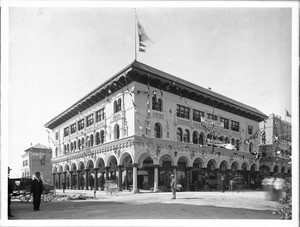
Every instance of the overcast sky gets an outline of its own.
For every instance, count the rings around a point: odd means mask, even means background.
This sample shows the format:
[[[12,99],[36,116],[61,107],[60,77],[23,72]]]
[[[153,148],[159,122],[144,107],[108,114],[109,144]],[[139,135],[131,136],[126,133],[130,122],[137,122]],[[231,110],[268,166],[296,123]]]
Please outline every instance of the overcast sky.
[[[47,134],[44,127],[47,122],[73,104],[110,77],[129,64],[134,60],[134,35],[135,21],[133,8],[45,8],[17,7],[9,10],[9,119],[8,164],[13,169],[11,176],[21,176],[21,157],[27,148],[38,143],[48,146]],[[291,8],[193,8],[137,8],[137,14],[147,33],[153,41],[147,48],[145,53],[138,53],[139,61],[205,88],[210,87],[216,92],[258,109],[267,115],[274,113],[285,119],[285,108],[291,113]]]

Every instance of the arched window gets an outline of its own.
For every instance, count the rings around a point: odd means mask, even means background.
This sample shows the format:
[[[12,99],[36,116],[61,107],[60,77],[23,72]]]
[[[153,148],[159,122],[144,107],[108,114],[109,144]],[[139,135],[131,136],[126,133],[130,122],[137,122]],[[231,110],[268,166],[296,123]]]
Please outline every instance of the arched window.
[[[81,148],[84,149],[85,148],[84,143],[85,142],[83,137],[81,140]]]
[[[73,142],[70,143],[71,147],[72,148],[70,148],[72,152],[73,150]]]
[[[231,144],[234,145],[235,145],[235,139],[233,137],[231,140]]]
[[[154,134],[155,138],[162,138],[162,132],[161,125],[159,123],[155,123],[154,130]]]
[[[114,139],[119,139],[120,137],[120,131],[119,126],[117,123],[114,127]]]
[[[226,144],[230,143],[230,141],[229,137],[227,137],[226,136],[225,141]]]
[[[74,152],[76,149],[76,141],[73,142]]]
[[[100,144],[100,136],[99,132],[96,132],[96,145]]]
[[[120,111],[121,111],[121,98],[119,98],[118,101],[118,107],[117,112]]]
[[[199,140],[199,144],[204,145],[204,134],[202,133],[200,133]]]
[[[189,143],[190,141],[190,135],[189,130],[186,129],[184,132],[183,138],[184,142]]]
[[[194,144],[198,144],[198,133],[199,132],[195,131],[193,133],[193,142]]]
[[[222,143],[224,140],[224,136],[220,136],[219,139]]]
[[[90,147],[90,137],[88,136],[86,136],[86,146],[87,148]]]
[[[90,145],[93,146],[94,142],[94,136],[95,135],[91,134],[90,139]]]
[[[207,139],[212,139],[212,135],[210,133],[208,134],[207,135]]]
[[[161,98],[157,99],[156,96],[153,96],[152,99],[152,109],[158,111],[162,111],[162,100]]]
[[[253,144],[254,143],[250,142],[249,147],[249,152],[252,153],[253,153]]]
[[[77,142],[78,146],[78,150],[81,150],[81,140],[79,138]]]
[[[104,143],[104,132],[102,129],[100,132],[100,143]]]
[[[237,138],[236,143],[236,150],[239,151],[240,142]]]
[[[117,111],[117,100],[115,100],[114,103],[114,113],[118,112]]]
[[[55,157],[59,156],[58,155],[58,147],[56,147],[55,152]]]
[[[177,141],[182,142],[182,130],[183,129],[179,128],[177,130]]]
[[[67,151],[68,153],[70,149],[69,148],[69,142],[67,145]]]

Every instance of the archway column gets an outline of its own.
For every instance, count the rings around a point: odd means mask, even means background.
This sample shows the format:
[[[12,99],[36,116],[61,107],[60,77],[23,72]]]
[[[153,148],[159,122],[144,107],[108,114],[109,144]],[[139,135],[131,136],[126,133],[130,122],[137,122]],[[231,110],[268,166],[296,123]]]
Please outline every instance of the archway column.
[[[58,189],[61,189],[61,173],[58,173]]]
[[[94,189],[97,190],[98,190],[98,172],[99,168],[94,168],[94,175],[95,173],[94,180]]]
[[[119,165],[117,166],[118,168],[118,190],[121,191],[122,191],[122,169],[123,165]]]
[[[138,193],[137,186],[137,169],[138,165],[139,164],[135,163],[133,165],[132,163],[133,171],[133,193]]]
[[[88,190],[88,175],[89,169],[85,169],[85,190]]]
[[[77,170],[77,190],[80,190],[80,176],[81,170]]]
[[[158,178],[159,180],[158,175],[158,169],[160,165],[156,165],[152,166],[154,167],[154,192],[157,192],[158,190]]]
[[[55,186],[56,174],[57,173],[52,173],[53,186]]]
[[[63,172],[63,180],[65,183],[66,186],[67,184],[66,180],[67,178],[66,179],[67,172]]]
[[[69,189],[72,189],[73,184],[72,186],[73,182],[73,179],[72,181],[73,175],[73,171],[69,171],[70,176],[69,185]]]

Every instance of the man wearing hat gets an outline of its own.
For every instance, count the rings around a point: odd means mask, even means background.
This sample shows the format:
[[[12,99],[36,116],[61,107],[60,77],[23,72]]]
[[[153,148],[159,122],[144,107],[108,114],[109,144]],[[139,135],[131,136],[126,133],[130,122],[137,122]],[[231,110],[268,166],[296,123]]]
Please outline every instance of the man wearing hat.
[[[33,201],[34,211],[35,211],[39,210],[41,199],[41,195],[43,191],[43,184],[41,178],[40,179],[41,173],[37,171],[36,173],[35,171],[35,177],[32,182],[31,187],[31,192],[33,195]]]
[[[172,199],[176,199],[176,189],[177,185],[176,180],[174,175],[172,173],[171,177],[171,181],[170,186],[171,186],[172,194],[173,195]]]

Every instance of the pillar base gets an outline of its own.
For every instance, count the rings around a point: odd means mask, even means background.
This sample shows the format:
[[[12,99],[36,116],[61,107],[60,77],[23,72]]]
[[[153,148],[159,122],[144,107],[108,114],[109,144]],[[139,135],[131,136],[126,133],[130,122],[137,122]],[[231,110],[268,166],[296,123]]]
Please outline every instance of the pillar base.
[[[137,190],[133,190],[134,195],[135,194],[139,193],[139,192],[138,188]]]

